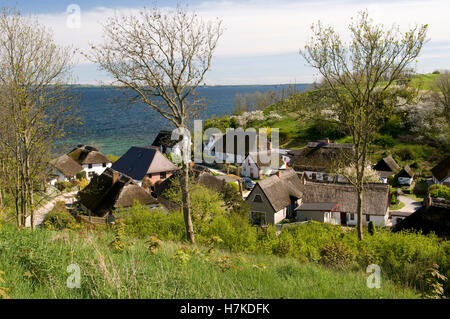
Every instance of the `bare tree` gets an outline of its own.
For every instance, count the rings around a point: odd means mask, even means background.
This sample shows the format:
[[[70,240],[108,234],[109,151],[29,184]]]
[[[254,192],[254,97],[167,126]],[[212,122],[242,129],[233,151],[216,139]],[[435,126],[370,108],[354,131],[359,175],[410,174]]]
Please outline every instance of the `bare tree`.
[[[114,78],[115,82],[125,88],[125,92],[132,91],[131,101],[143,103],[155,110],[163,117],[174,124],[177,128],[187,130],[188,121],[191,114],[203,101],[195,95],[197,87],[203,82],[204,76],[210,67],[214,51],[222,32],[221,21],[205,22],[194,13],[190,13],[184,8],[179,7],[175,10],[167,12],[157,8],[141,10],[138,15],[123,16],[110,18],[104,26],[104,43],[98,46],[92,46],[92,55],[88,57],[99,64],[101,69],[106,71]],[[191,210],[189,190],[189,162],[191,157],[189,153],[188,161],[184,161],[182,190],[183,210],[188,241],[195,242],[194,233],[191,217]]]
[[[427,25],[417,26],[402,34],[397,26],[386,30],[382,25],[375,25],[368,15],[367,11],[361,12],[358,18],[349,25],[351,39],[350,43],[345,43],[332,27],[325,27],[319,22],[312,26],[313,36],[301,53],[309,64],[319,71],[330,94],[340,121],[347,129],[353,140],[355,151],[351,161],[356,172],[355,176],[349,180],[356,189],[358,196],[357,210],[358,216],[358,238],[363,240],[362,209],[365,170],[368,164],[367,154],[369,145],[377,134],[383,120],[391,113],[399,98],[407,96],[409,92],[405,86],[399,86],[395,85],[402,75],[403,71],[413,63],[418,56],[426,39]]]
[[[2,67],[0,74],[0,113],[1,117],[0,134],[0,149],[1,177],[3,185],[14,200],[18,227],[24,227],[27,216],[31,213],[31,225],[33,228],[34,191],[45,179],[45,173],[49,161],[52,142],[64,134],[63,125],[73,119],[66,116],[71,113],[70,103],[71,97],[67,92],[67,83],[69,72],[69,63],[72,54],[68,48],[59,48],[53,42],[51,33],[39,24],[36,19],[24,17],[18,11],[4,8],[0,15],[0,63]]]

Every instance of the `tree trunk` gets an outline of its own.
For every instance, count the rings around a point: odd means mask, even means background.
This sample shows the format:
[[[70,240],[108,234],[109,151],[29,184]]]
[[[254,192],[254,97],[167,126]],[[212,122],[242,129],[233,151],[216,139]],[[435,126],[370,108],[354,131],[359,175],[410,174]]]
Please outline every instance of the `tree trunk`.
[[[358,192],[357,211],[357,228],[358,236],[359,240],[363,240],[363,218],[362,205],[363,195],[362,190],[358,189],[357,192]]]
[[[191,207],[189,189],[189,163],[184,163],[183,171],[184,169],[182,184],[181,182],[182,193],[183,211],[186,230],[187,238],[191,243],[195,243],[194,231],[191,216]]]

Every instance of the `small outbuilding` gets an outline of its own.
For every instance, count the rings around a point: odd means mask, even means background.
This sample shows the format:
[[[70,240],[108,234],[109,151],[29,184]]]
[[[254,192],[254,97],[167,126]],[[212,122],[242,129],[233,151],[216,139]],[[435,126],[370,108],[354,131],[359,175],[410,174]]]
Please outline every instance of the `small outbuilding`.
[[[411,185],[413,180],[414,174],[414,173],[407,164],[397,175],[397,179],[399,184],[402,185]]]
[[[339,225],[340,223],[340,214],[337,210],[339,204],[335,202],[325,202],[321,203],[304,203],[295,209],[296,213],[296,217],[297,221],[309,221],[311,220]]]
[[[439,162],[436,166],[432,168],[433,179],[433,183],[436,184],[446,185],[446,186],[450,187],[450,155],[449,155]]]
[[[393,157],[389,155],[389,156],[383,158],[378,161],[378,162],[373,168],[378,174],[382,183],[387,183],[388,181],[388,177],[393,175],[401,169],[400,167],[393,158]]]

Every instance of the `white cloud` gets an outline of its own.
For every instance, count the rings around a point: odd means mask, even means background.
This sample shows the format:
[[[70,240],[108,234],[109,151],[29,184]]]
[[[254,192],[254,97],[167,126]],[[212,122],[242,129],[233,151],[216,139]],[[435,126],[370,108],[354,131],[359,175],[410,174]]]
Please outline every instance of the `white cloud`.
[[[221,18],[226,29],[220,41],[216,52],[217,56],[225,57],[240,56],[260,56],[291,52],[296,52],[304,46],[305,42],[310,35],[310,25],[318,20],[336,27],[339,32],[346,32],[350,17],[356,15],[358,11],[367,8],[371,17],[377,22],[381,22],[388,26],[394,23],[399,24],[404,29],[416,23],[430,23],[429,36],[432,40],[428,45],[438,42],[447,45],[450,41],[449,24],[447,18],[450,7],[450,0],[429,0],[401,1],[358,3],[348,1],[272,2],[249,1],[241,2],[235,1],[206,1],[190,8],[195,10],[206,19]],[[38,15],[40,22],[53,29],[56,42],[65,45],[71,45],[85,51],[89,49],[88,43],[98,43],[101,39],[102,30],[100,24],[115,13],[115,9],[102,7],[85,12],[81,6],[81,29],[69,29],[66,24],[67,16],[65,12],[58,14],[44,14]],[[136,12],[137,8],[121,8],[120,13],[126,14]],[[78,56],[76,63],[86,63],[83,57]]]

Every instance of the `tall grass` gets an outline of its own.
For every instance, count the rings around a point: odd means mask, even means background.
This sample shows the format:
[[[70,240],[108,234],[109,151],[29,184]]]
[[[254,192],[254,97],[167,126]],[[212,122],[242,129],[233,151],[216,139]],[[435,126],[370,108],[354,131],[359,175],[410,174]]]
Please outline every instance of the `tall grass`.
[[[274,256],[234,254],[221,251],[213,251],[201,246],[185,246],[167,241],[150,250],[148,240],[123,237],[123,250],[116,250],[111,244],[115,235],[108,230],[87,232],[40,230],[17,230],[13,225],[4,225],[0,230],[0,268],[3,272],[4,286],[9,289],[7,294],[13,298],[414,298],[418,295],[411,289],[400,288],[388,280],[383,279],[381,289],[370,289],[366,287],[367,274],[359,272],[337,271],[309,263],[303,264],[293,258],[281,258]],[[66,272],[69,264],[78,264],[81,270],[81,288],[67,288],[66,280],[71,274]]]

